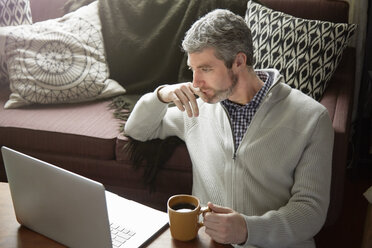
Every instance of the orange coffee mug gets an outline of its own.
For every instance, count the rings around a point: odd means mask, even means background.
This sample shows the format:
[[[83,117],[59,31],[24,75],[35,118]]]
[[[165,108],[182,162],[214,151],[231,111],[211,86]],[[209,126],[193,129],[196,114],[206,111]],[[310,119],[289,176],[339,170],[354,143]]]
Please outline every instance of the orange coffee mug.
[[[182,241],[188,241],[194,239],[197,235],[199,228],[203,226],[203,222],[199,222],[199,215],[211,211],[208,207],[202,209],[198,198],[194,196],[190,195],[174,195],[168,199],[167,206],[169,218],[169,222],[171,234],[174,239]]]

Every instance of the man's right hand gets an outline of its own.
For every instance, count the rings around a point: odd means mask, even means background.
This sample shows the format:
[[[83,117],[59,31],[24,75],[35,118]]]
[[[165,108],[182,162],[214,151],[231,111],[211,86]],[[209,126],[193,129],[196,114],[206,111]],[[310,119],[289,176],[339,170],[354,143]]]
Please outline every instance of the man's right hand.
[[[182,83],[171,85],[167,85],[159,89],[157,93],[158,97],[162,102],[169,103],[173,102],[177,106],[179,110],[184,111],[186,110],[188,117],[196,117],[199,115],[199,111],[195,95],[201,96],[202,94],[198,88],[194,88],[190,82],[187,83]]]

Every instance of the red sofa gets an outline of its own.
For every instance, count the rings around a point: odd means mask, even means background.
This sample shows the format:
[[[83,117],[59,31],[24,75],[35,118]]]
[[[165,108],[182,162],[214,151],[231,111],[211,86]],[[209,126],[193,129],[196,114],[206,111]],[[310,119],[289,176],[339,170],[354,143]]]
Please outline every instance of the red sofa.
[[[110,100],[73,104],[45,106],[31,106],[19,109],[3,109],[4,104],[7,100],[10,92],[8,86],[0,84],[0,146],[4,145],[36,157],[103,183],[107,189],[123,196],[164,210],[169,196],[180,193],[190,193],[192,184],[191,162],[185,145],[181,144],[176,148],[171,157],[158,172],[155,183],[156,189],[151,192],[143,180],[144,165],[137,170],[133,168],[133,163],[123,149],[128,139],[122,135],[119,130],[120,121],[113,117],[113,111],[109,109]],[[347,48],[344,53],[342,61],[330,82],[321,101],[328,110],[332,120],[335,134],[331,196],[331,202],[328,215],[327,225],[334,223],[338,217],[341,209],[349,139],[353,98],[355,63],[355,49]],[[326,20],[337,22],[348,22],[348,4],[343,1],[317,0],[260,0],[269,7],[303,18]],[[34,22],[56,17],[63,16],[62,7],[66,0],[31,0],[31,5]],[[0,181],[6,181],[5,169],[0,159]]]

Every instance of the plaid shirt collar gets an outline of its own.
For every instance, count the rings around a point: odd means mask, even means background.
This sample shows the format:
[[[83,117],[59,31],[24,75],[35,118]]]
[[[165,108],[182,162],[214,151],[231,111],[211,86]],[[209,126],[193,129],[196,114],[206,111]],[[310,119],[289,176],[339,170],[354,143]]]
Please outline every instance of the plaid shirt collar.
[[[250,102],[244,105],[237,104],[227,99],[220,102],[227,110],[231,123],[234,137],[235,145],[235,150],[238,147],[249,125],[253,118],[253,117],[264,98],[272,84],[273,80],[272,76],[267,73],[263,71],[256,71],[257,76],[261,79],[264,83],[263,87],[259,90]]]
[[[247,108],[249,107],[254,108],[258,108],[263,99],[266,94],[272,83],[272,79],[270,78],[268,73],[261,71],[256,71],[257,76],[261,79],[264,83],[263,87],[259,90],[250,102],[244,105],[238,104],[233,102],[228,99],[223,100],[222,103],[225,107],[238,109],[239,108]]]

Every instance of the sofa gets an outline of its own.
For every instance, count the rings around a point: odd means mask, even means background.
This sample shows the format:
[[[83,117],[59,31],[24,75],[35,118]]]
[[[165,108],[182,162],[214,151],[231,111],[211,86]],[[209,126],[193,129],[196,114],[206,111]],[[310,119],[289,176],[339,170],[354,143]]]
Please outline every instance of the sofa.
[[[191,193],[192,183],[192,165],[186,146],[181,142],[173,142],[174,146],[158,147],[165,142],[155,142],[156,148],[150,146],[150,153],[154,148],[166,154],[166,161],[157,167],[151,185],[145,177],[151,164],[142,159],[136,161],[126,148],[128,144],[132,144],[130,138],[125,136],[119,128],[126,122],[115,117],[115,111],[112,107],[113,97],[83,102],[44,104],[35,104],[14,108],[3,108],[12,93],[8,83],[0,83],[0,146],[7,146],[71,171],[103,183],[106,189],[122,196],[165,211],[167,199],[172,195],[182,193]],[[331,199],[326,225],[333,225],[338,218],[341,210],[349,141],[354,90],[355,64],[355,48],[348,47],[343,50],[342,58],[327,84],[318,100],[327,108],[332,121],[335,133],[332,168]],[[260,2],[269,8],[286,13],[295,17],[340,23],[348,23],[348,4],[344,1],[318,0],[261,0]],[[127,90],[128,99],[134,99],[132,105],[140,95],[156,88],[160,84],[174,82],[174,78],[153,81],[151,85],[133,82],[129,86],[118,74],[127,68],[114,59],[108,60],[111,76]],[[63,7],[67,0],[30,0],[33,23],[63,16],[65,13]],[[106,41],[105,46],[107,56],[115,53],[114,45]],[[2,159],[0,159],[0,181],[7,181]],[[190,75],[180,69],[176,79],[187,79]],[[247,1],[241,1],[242,6],[240,14],[244,15]],[[179,61],[174,61],[178,66],[185,58],[180,51]],[[121,111],[130,115],[130,108]],[[187,26],[196,19],[189,19]],[[147,57],[132,59],[146,60]]]

